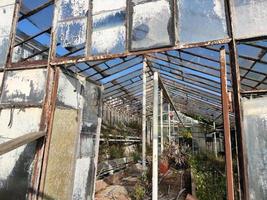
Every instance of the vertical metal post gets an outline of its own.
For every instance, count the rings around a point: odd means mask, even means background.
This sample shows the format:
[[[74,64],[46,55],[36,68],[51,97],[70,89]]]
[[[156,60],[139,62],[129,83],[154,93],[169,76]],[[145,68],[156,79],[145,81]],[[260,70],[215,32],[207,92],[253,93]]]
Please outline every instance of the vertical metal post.
[[[233,176],[232,161],[231,140],[230,126],[229,113],[229,106],[227,84],[226,60],[226,54],[225,49],[223,46],[220,50],[220,54],[221,74],[221,91],[223,112],[224,128],[225,151],[226,165],[227,185],[227,199],[230,200],[234,200],[234,193]]]
[[[235,126],[236,130],[237,147],[238,151],[237,152],[238,158],[237,156],[238,172],[238,188],[240,192],[239,195],[239,199],[245,200],[249,200],[248,183],[247,154],[246,149],[244,146],[244,139],[243,122],[241,110],[241,104],[240,99],[241,101],[240,88],[241,90],[240,81],[240,74],[238,60],[238,56],[234,34],[233,12],[232,9],[234,6],[234,0],[226,0],[226,15],[228,18],[228,30],[229,34],[232,39],[229,44],[229,51],[231,70],[232,81],[232,85],[234,97]]]
[[[143,67],[143,90],[142,107],[142,162],[143,170],[145,170],[146,166],[146,58],[144,58]]]
[[[153,142],[152,169],[152,200],[158,200],[158,72],[154,72],[154,78],[153,83],[154,81],[154,86],[153,99],[154,97],[153,104]]]
[[[171,142],[171,125],[170,112],[170,104],[168,104],[168,135],[169,145]]]
[[[101,132],[101,125],[103,120],[102,119],[103,117],[101,109],[103,109],[103,94],[104,88],[105,87],[101,86],[101,95],[100,99],[101,107],[99,110],[99,114],[97,127],[96,131],[95,146],[94,151],[95,149],[94,166],[94,183],[96,182],[97,175],[97,171],[99,155],[100,136]],[[93,186],[92,199],[95,199],[95,190],[96,185],[94,184]]]
[[[175,125],[174,120],[174,116],[173,114],[172,121],[172,135],[173,133],[174,135],[175,135],[174,137],[175,138],[174,141],[175,143],[176,137],[175,131]]]
[[[239,185],[241,192],[240,199],[244,200],[248,200],[249,198],[248,187],[248,181],[247,160],[247,154],[246,149],[244,145],[244,139],[243,122],[241,110],[241,104],[240,99],[241,101],[240,88],[241,88],[240,83],[240,74],[238,60],[237,55],[236,44],[234,40],[233,40],[229,43],[230,61],[231,67],[232,83],[234,98],[234,110],[235,114],[236,136],[237,140],[238,156],[238,163]]]
[[[153,122],[150,118],[150,132],[149,136],[150,140],[149,138],[150,143],[150,147],[152,142],[153,128]]]
[[[160,93],[160,125],[161,141],[161,153],[163,152],[164,148],[164,141],[163,126],[163,91],[161,88]]]
[[[213,132],[214,138],[214,149],[215,157],[217,157],[217,143],[216,130],[216,124],[214,120],[213,124],[214,134]]]
[[[151,143],[151,127],[150,118],[147,118],[147,143],[149,147]]]

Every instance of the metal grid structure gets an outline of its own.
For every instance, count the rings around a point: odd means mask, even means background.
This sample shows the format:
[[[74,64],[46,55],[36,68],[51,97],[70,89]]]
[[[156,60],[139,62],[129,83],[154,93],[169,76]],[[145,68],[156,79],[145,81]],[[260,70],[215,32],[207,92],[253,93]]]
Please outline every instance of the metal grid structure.
[[[220,71],[220,46],[226,46],[227,87],[232,94],[234,104],[233,112],[230,116],[237,133],[242,197],[246,200],[248,195],[247,190],[245,149],[243,149],[242,122],[240,103],[241,95],[259,95],[267,93],[267,48],[266,35],[262,30],[246,36],[238,34],[239,30],[236,17],[237,13],[236,5],[238,1],[231,0],[221,1],[225,4],[226,37],[198,42],[180,43],[175,35],[171,45],[147,48],[133,52],[130,47],[130,29],[126,35],[127,41],[125,52],[114,54],[90,55],[85,47],[90,45],[91,39],[86,40],[86,45],[82,47],[61,47],[53,25],[53,14],[55,7],[55,0],[44,0],[36,1],[24,0],[16,2],[10,37],[10,46],[5,67],[0,69],[4,77],[6,72],[14,70],[22,70],[38,68],[47,68],[48,76],[46,96],[43,106],[43,116],[40,131],[46,131],[48,138],[51,133],[50,125],[52,121],[57,83],[57,66],[64,67],[91,80],[104,85],[104,101],[106,105],[122,112],[126,110],[140,117],[142,106],[142,65],[145,57],[149,69],[146,73],[147,77],[147,115],[152,115],[153,89],[153,71],[159,71],[160,79],[169,96],[165,94],[165,100],[174,102],[174,109],[193,117],[200,116],[210,121],[216,121],[223,124],[222,109]],[[126,5],[126,26],[132,27],[133,6],[130,2]],[[40,156],[46,152],[48,147],[43,145],[37,152]],[[175,28],[177,21],[177,12],[175,7],[172,16]],[[86,37],[91,37],[92,31],[90,27]],[[88,25],[92,24],[93,16],[90,16]],[[32,105],[11,105],[14,106],[29,107]],[[43,160],[44,167],[47,159],[44,155]],[[176,5],[177,1],[170,1]],[[57,50],[60,46],[61,51]],[[22,48],[25,52],[21,53]]]

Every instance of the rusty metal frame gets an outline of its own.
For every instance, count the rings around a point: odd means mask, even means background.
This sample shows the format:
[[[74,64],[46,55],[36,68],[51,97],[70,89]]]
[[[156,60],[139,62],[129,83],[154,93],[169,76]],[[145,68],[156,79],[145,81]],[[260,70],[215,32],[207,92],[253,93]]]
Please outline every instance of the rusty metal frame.
[[[228,96],[227,79],[226,58],[225,48],[223,46],[220,51],[221,72],[221,80],[222,100],[223,115],[224,133],[225,153],[226,164],[226,168],[227,188],[227,200],[234,200],[234,191],[233,170],[232,154],[231,141],[230,123],[229,116],[229,101]]]
[[[41,131],[48,127],[47,143],[43,143],[44,141],[39,140],[39,148],[36,154],[36,166],[34,174],[33,185],[35,190],[42,192],[49,146],[49,134],[51,134],[51,125],[53,121],[53,113],[58,77],[58,69],[59,65],[69,69],[74,66],[79,74],[86,74],[87,70],[93,69],[96,73],[86,76],[96,81],[100,82],[106,78],[124,71],[130,67],[130,65],[115,72],[108,73],[141,55],[146,55],[152,70],[158,69],[161,73],[161,84],[165,87],[169,94],[170,98],[179,97],[182,93],[197,104],[206,105],[199,100],[206,101],[209,113],[221,114],[217,105],[221,104],[220,96],[213,93],[218,93],[220,88],[216,87],[220,82],[196,75],[191,76],[190,85],[181,83],[186,83],[188,78],[183,74],[181,69],[189,69],[196,72],[203,73],[215,78],[220,78],[209,71],[203,72],[207,69],[215,70],[219,73],[219,69],[200,62],[189,60],[185,58],[174,56],[168,52],[175,51],[195,57],[220,64],[220,60],[215,59],[208,56],[190,52],[189,48],[196,47],[220,53],[220,49],[209,46],[213,45],[227,44],[230,48],[225,54],[230,57],[230,62],[225,63],[227,67],[230,67],[231,71],[227,76],[233,78],[228,84],[228,90],[232,90],[234,95],[234,103],[235,123],[237,135],[240,187],[242,200],[248,200],[247,160],[244,145],[242,118],[240,104],[241,95],[256,94],[266,94],[266,90],[261,90],[257,88],[262,84],[266,84],[267,77],[266,73],[255,70],[254,67],[257,63],[267,64],[261,58],[267,54],[267,47],[252,43],[243,43],[261,39],[267,39],[266,36],[238,40],[234,37],[232,8],[233,0],[224,0],[226,12],[228,33],[229,37],[219,40],[189,44],[179,44],[176,39],[175,46],[155,49],[127,52],[120,54],[91,56],[79,57],[67,57],[80,49],[74,49],[61,58],[54,58],[56,45],[55,32],[52,27],[28,38],[17,44],[15,44],[16,23],[37,13],[48,6],[52,5],[55,1],[51,0],[19,17],[18,15],[22,1],[17,1],[12,26],[12,32],[10,38],[10,46],[6,66],[5,68],[0,70],[3,74],[3,81],[7,71],[32,69],[41,68],[48,68],[47,93],[44,102]],[[141,73],[141,69],[139,74],[123,81],[119,81],[124,77],[117,77],[104,85],[112,84],[106,88],[108,92],[104,94],[104,102],[111,107],[118,109],[123,109],[126,104],[133,106],[132,112],[135,113],[140,111],[141,99],[140,93]],[[45,33],[51,33],[51,38],[50,47],[43,50],[33,56],[46,52],[49,52],[48,60],[32,61],[26,60],[22,62],[12,63],[12,54],[14,47],[30,41]],[[262,52],[257,58],[239,54],[237,45],[241,43],[250,46],[260,49]],[[249,60],[254,63],[248,68],[238,64],[238,58]],[[265,78],[259,81],[247,76],[251,72],[266,76]],[[108,64],[108,60],[122,58],[121,62],[112,66]],[[241,82],[245,79],[256,82],[256,86],[252,86]],[[127,22],[126,27],[130,26],[129,21],[129,4],[127,4]],[[80,63],[85,63],[88,67],[81,69],[76,65]],[[174,62],[174,59],[191,64],[190,66]],[[206,90],[198,91],[194,86],[201,87],[205,84]],[[152,91],[147,92],[147,99],[151,101],[152,95]],[[244,75],[240,76],[240,70],[248,70]],[[34,106],[36,105],[11,105],[21,107]],[[183,109],[179,103],[174,102],[173,105]],[[106,70],[100,67],[101,64],[106,65]],[[153,74],[149,71],[147,75],[150,78]],[[162,64],[162,61],[169,63],[169,66]],[[127,31],[127,41],[129,41],[129,34]],[[177,25],[176,17],[174,17],[175,25]],[[250,89],[242,89],[243,85]],[[166,58],[158,56],[163,54]],[[40,175],[42,175],[41,180],[38,180]],[[101,78],[93,78],[97,76],[101,76]],[[139,78],[138,82],[133,79]],[[127,60],[126,57],[133,57]],[[36,198],[38,196],[33,196],[32,199]],[[128,87],[132,84],[136,86]],[[133,63],[134,66],[139,63]],[[131,82],[126,84],[127,80]],[[128,45],[126,49],[130,49]],[[89,62],[97,62],[92,64]]]

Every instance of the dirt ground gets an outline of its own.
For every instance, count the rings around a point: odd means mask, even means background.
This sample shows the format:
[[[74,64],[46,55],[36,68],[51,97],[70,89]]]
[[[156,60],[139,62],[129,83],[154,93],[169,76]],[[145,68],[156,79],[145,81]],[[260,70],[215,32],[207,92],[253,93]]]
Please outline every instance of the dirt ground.
[[[97,181],[96,186],[96,191],[95,200],[135,200],[134,194],[136,191],[136,184],[140,183],[140,178],[142,175],[142,166],[139,164],[135,164],[130,166],[125,170],[114,174]],[[188,193],[191,193],[191,185],[190,170],[178,170],[171,168],[163,175],[159,175],[159,200],[185,200]],[[144,200],[151,200],[151,187],[147,185],[146,190],[146,194]]]

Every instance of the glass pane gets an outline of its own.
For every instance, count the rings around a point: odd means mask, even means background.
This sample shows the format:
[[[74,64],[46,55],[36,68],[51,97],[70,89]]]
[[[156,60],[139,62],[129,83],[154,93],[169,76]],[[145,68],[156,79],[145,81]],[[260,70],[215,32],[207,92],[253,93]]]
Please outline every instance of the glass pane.
[[[0,2],[0,43],[0,68],[3,68],[6,62],[8,50],[9,48],[9,38],[12,24],[14,9],[14,5],[4,6],[5,0],[4,2]],[[10,5],[10,2],[9,3]]]
[[[63,20],[70,19],[78,17],[84,17],[87,15],[89,4],[89,0],[61,0],[59,3],[60,7],[59,12],[59,20]]]
[[[92,45],[92,55],[99,54],[105,54],[112,53],[110,54],[122,53],[125,51],[126,29],[125,25],[126,21],[126,0],[93,0],[93,22]]]
[[[9,36],[5,36],[7,37],[0,37],[0,50],[1,48],[0,55],[0,69],[3,68],[6,62],[9,44]]]
[[[157,1],[147,1],[144,3],[136,4],[132,3],[133,5],[132,30],[131,28],[131,50],[147,49],[166,46],[173,44],[173,20],[171,8],[169,0],[159,0]]]
[[[267,158],[267,136],[266,132],[267,126],[267,96],[262,98],[254,99],[243,99],[242,103],[244,119],[245,147],[247,149],[248,171],[248,182],[249,188],[250,200],[255,200],[266,199],[267,195],[267,189],[266,185],[267,177],[267,170],[266,166]]]
[[[18,200],[18,199],[22,200],[27,199],[27,193],[29,192],[34,159],[36,142],[33,142],[15,149],[7,153],[0,156],[0,164],[1,168],[0,175],[0,199],[3,200]],[[38,131],[42,113],[42,108],[26,108],[24,109],[2,109],[0,117],[0,143],[8,142],[12,139],[25,135],[25,134]],[[11,114],[12,116],[12,122],[10,126],[10,124]]]
[[[31,70],[7,71],[7,75],[4,81],[3,90],[2,92],[0,104],[20,103],[25,103],[38,104],[42,103],[45,94],[46,76],[46,70],[44,69],[35,69]],[[18,88],[18,83],[20,84]]]
[[[57,40],[56,54],[60,57],[69,56],[77,56],[84,55],[85,51],[86,36],[87,30],[87,19],[89,7],[89,0],[61,0],[56,4],[55,15],[57,18],[55,21]]]
[[[234,13],[233,11],[234,19],[233,21],[234,25],[234,29],[235,37],[238,38],[245,38],[258,36],[265,35],[267,34],[267,28],[266,24],[267,20],[267,0],[234,0]]]
[[[224,0],[189,0],[191,1],[185,0],[180,0],[178,4],[178,11],[179,17],[178,15],[179,28],[178,33],[179,39],[182,44],[186,43],[190,43],[203,42],[213,40],[222,39],[227,37],[227,30],[226,21]]]
[[[73,47],[81,45],[84,45],[86,38],[86,24],[87,20],[86,19],[83,19],[79,20],[73,20],[65,22],[59,23],[58,22],[57,33],[57,41],[60,42],[63,47]]]

